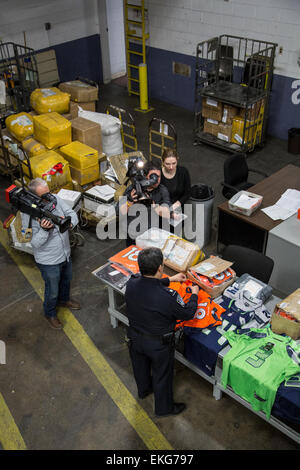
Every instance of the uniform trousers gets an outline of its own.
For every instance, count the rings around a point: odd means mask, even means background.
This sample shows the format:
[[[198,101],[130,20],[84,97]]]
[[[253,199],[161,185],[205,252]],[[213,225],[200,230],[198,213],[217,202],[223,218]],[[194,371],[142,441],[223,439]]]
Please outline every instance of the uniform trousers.
[[[155,413],[158,415],[167,414],[173,411],[173,382],[174,360],[175,349],[173,343],[166,344],[162,344],[162,340],[158,337],[154,338],[142,335],[129,328],[128,332],[128,336],[130,340],[129,347],[130,355],[139,396],[141,397],[153,389],[155,401]]]

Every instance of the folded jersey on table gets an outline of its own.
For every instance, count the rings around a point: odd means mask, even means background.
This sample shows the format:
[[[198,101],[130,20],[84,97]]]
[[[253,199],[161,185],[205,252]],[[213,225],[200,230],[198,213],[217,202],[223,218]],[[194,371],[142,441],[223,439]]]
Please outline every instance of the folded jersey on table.
[[[226,331],[223,334],[228,340],[231,346],[231,350],[224,355],[221,381],[224,388],[229,384],[236,393],[250,403],[255,411],[264,411],[267,417],[270,418],[271,410],[275,400],[277,390],[281,383],[293,375],[300,372],[300,346],[288,336],[283,336],[273,333],[269,325],[263,328],[238,329],[234,332]]]
[[[176,326],[177,328],[181,327],[188,326],[196,328],[205,328],[210,325],[218,326],[222,324],[221,315],[225,310],[225,309],[212,300],[210,296],[204,291],[200,289],[198,295],[198,306],[197,310],[193,319],[188,321],[178,322]],[[182,298],[184,303],[187,303],[189,299],[192,294],[191,290],[192,282],[188,280],[184,282],[170,282],[169,288],[175,290]]]

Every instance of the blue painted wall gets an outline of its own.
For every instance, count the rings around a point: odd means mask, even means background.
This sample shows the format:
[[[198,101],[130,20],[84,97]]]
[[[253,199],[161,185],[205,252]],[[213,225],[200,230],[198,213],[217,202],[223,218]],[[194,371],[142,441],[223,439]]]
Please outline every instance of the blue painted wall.
[[[194,112],[195,86],[195,68],[196,58],[192,56],[172,52],[150,47],[147,52],[149,89],[149,97],[165,101],[184,108]],[[279,75],[274,75],[272,89],[269,106],[269,116],[267,132],[271,135],[286,140],[288,137],[288,130],[293,127],[300,127],[300,80],[296,83],[294,78],[286,77]],[[172,74],[172,65],[173,61],[190,65],[192,70],[190,78]],[[297,92],[297,84],[299,92]],[[294,98],[292,102],[292,94]]]
[[[100,35],[94,35],[67,42],[44,49],[40,52],[50,49],[54,49],[56,53],[57,65],[60,78],[60,81],[67,81],[72,80],[80,76],[99,83],[103,83],[102,60],[100,42]]]
[[[151,47],[150,47],[147,50],[148,79],[149,97],[179,106],[194,112],[195,88],[195,71],[196,57]],[[59,73],[61,81],[67,81],[82,76],[99,83],[103,83],[102,63],[100,41],[100,36],[98,34],[50,47],[55,49]],[[288,130],[293,127],[300,127],[300,82],[292,78],[278,75],[274,75],[269,110],[268,133],[276,137],[287,140],[288,136]],[[191,66],[191,76],[189,77],[173,74],[172,69],[173,61]]]
[[[278,75],[274,75],[270,102],[269,113],[268,134],[287,140],[288,136],[288,130],[293,127],[300,128],[300,100],[296,97],[300,97],[300,93],[291,86],[296,83],[296,79]],[[300,92],[300,80],[299,82],[298,88]]]
[[[168,102],[186,109],[194,111],[195,89],[195,65],[196,61],[195,57],[154,48],[148,48],[147,53],[148,76],[149,88],[149,96],[159,100]],[[173,61],[191,66],[191,77],[186,77],[172,73],[172,65]]]

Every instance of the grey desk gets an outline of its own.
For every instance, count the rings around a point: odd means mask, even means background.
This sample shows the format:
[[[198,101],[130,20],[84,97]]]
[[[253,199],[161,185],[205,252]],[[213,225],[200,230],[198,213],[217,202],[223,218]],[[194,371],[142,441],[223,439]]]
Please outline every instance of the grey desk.
[[[273,287],[286,294],[290,294],[295,290],[300,287],[300,222],[296,214],[281,223],[281,224],[272,229],[269,233],[266,251],[266,255],[274,260],[274,268],[269,283]]]

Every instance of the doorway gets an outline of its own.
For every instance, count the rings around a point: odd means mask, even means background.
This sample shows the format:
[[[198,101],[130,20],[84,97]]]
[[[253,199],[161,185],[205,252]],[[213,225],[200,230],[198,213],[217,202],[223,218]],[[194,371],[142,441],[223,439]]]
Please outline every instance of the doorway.
[[[123,0],[106,0],[106,9],[108,33],[109,49],[111,73],[111,80],[118,85],[127,87],[126,53],[125,40],[124,13]]]

